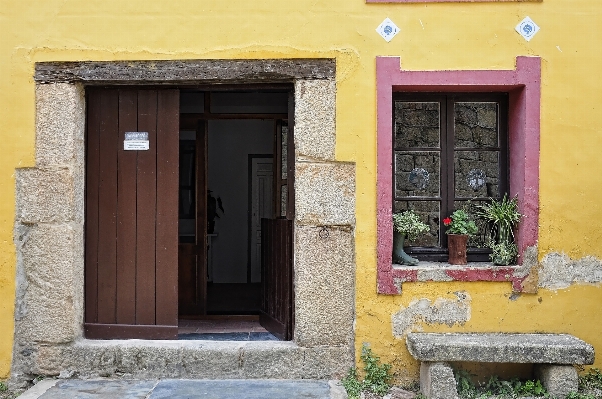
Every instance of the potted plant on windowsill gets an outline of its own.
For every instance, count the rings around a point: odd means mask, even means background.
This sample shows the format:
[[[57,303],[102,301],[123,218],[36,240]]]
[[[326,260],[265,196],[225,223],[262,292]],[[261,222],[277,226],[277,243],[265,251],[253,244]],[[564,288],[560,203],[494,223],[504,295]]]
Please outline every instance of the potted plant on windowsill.
[[[472,236],[477,233],[478,229],[475,223],[464,210],[455,210],[451,216],[444,219],[443,222],[447,229],[446,233],[448,236],[448,263],[455,265],[467,265],[467,243],[469,236]]]
[[[518,203],[517,198],[508,199],[507,194],[500,200],[491,199],[489,203],[479,206],[479,216],[488,222],[490,226],[490,236],[487,241],[487,245],[492,251],[490,258],[493,263],[497,265],[506,265],[515,264],[518,256],[518,248],[515,243],[514,230],[520,221],[522,216],[518,209]]]
[[[406,239],[410,240],[414,240],[419,236],[428,232],[429,228],[427,224],[423,223],[415,212],[411,210],[406,210],[406,211],[393,214],[394,239],[393,242],[393,262],[396,263],[405,265],[414,266],[418,264],[419,260],[410,256],[404,251],[404,243]]]

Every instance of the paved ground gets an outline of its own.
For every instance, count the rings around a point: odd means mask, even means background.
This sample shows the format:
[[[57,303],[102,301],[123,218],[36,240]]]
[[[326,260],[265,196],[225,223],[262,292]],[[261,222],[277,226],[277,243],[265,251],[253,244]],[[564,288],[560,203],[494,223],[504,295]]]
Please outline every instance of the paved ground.
[[[148,399],[191,399],[195,398],[212,399],[340,399],[345,397],[343,388],[334,382],[311,380],[177,380],[173,379],[137,381],[133,380],[79,380],[44,380],[19,397],[21,399]]]

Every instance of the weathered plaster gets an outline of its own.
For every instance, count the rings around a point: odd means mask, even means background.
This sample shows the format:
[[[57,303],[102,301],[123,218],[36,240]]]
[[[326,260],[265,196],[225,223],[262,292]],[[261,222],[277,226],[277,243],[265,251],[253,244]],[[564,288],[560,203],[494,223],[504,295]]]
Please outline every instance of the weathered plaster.
[[[35,77],[40,81],[74,82],[125,79],[137,75],[135,83],[154,82],[164,75],[169,83],[190,75],[206,64],[207,68],[194,79],[208,82],[217,81],[226,76],[239,82],[250,79],[256,82],[288,80],[299,90],[295,118],[301,128],[295,131],[295,143],[300,143],[295,159],[296,206],[294,263],[295,309],[294,342],[233,343],[162,341],[118,341],[100,342],[83,339],[84,211],[84,127],[85,115],[84,90],[79,83],[38,83],[36,87],[36,167],[17,170],[15,241],[18,259],[15,336],[11,376],[14,383],[21,384],[36,374],[49,375],[111,376],[116,373],[137,377],[226,378],[323,378],[340,377],[353,362],[353,336],[355,268],[355,168],[353,164],[334,161],[334,108],[336,92],[332,78],[334,63],[330,60],[220,62],[209,60],[189,62],[136,62],[135,67],[122,71],[123,63],[82,64],[78,63],[43,64]],[[224,65],[235,68],[223,71]],[[296,82],[297,75],[305,78]]]
[[[441,3],[452,2],[456,3],[463,2],[475,2],[475,0],[365,0],[366,3]],[[540,2],[544,0],[479,0],[479,2]]]
[[[400,310],[391,316],[393,335],[397,338],[402,338],[408,333],[412,331],[422,331],[421,324],[443,324],[451,327],[456,324],[463,325],[471,319],[471,307],[472,297],[466,292],[455,292],[456,299],[437,298],[434,302],[426,298],[414,300],[406,307],[402,306]]]
[[[573,284],[597,284],[602,282],[602,260],[589,256],[576,260],[570,259],[566,254],[551,253],[543,257],[539,271],[539,287],[555,290],[567,288]]]

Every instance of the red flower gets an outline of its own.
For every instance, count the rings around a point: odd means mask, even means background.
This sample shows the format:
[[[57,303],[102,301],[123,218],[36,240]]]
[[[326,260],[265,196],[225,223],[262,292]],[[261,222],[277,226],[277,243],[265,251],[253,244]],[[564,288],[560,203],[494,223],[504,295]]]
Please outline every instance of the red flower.
[[[445,226],[449,226],[452,222],[452,219],[449,217],[448,217],[444,219],[443,222]]]

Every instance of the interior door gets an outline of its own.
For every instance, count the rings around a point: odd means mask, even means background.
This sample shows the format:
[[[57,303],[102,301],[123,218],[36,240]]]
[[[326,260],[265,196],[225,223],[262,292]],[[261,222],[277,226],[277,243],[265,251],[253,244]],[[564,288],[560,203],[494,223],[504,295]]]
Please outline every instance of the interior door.
[[[87,90],[87,138],[85,280],[85,337],[98,339],[121,338],[172,339],[177,337],[178,307],[177,300],[178,224],[179,89],[152,90],[133,88],[93,88]],[[138,139],[135,144],[130,138]]]
[[[251,205],[250,248],[250,283],[257,283],[261,281],[261,218],[271,218],[273,215],[273,204],[274,200],[273,191],[273,161],[272,157],[265,157],[251,156]]]
[[[196,189],[195,199],[195,233],[193,242],[179,242],[179,249],[180,256],[179,263],[179,314],[185,316],[198,316],[207,314],[207,251],[208,247],[207,236],[207,142],[208,120],[199,120],[196,132],[196,156],[194,177]]]

